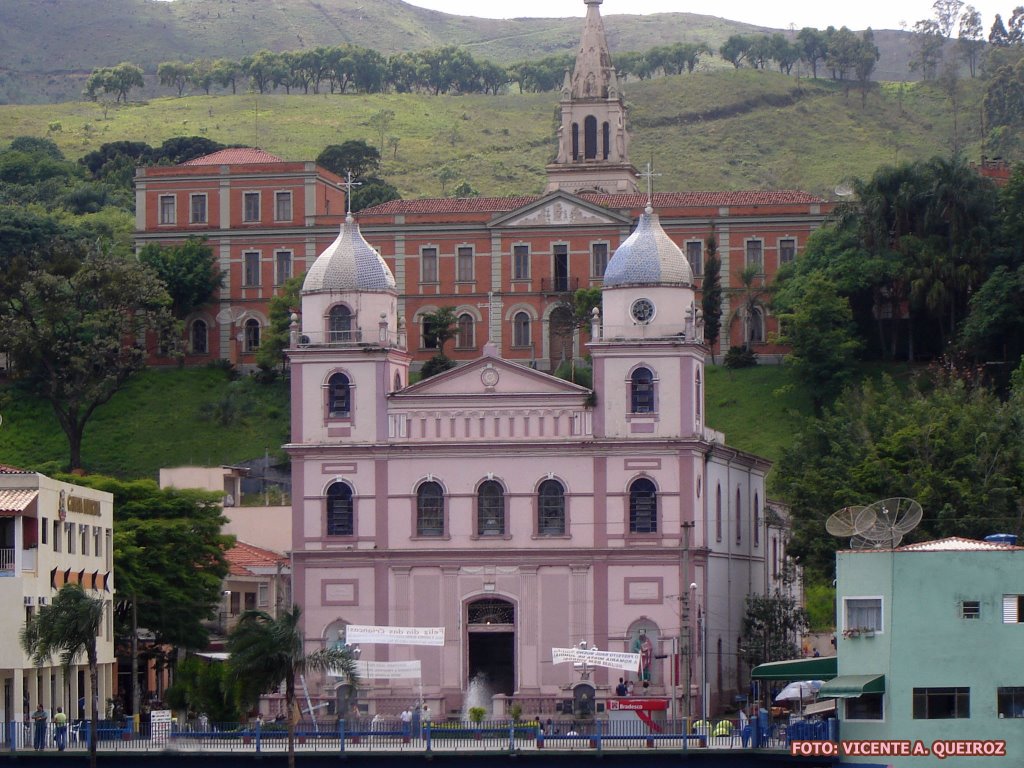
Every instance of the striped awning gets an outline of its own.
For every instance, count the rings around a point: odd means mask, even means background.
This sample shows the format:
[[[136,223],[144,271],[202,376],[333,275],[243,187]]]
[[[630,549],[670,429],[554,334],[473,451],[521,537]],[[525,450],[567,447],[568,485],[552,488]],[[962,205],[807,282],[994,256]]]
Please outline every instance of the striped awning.
[[[2,489],[0,492],[0,515],[7,516],[12,516],[21,514],[35,499],[38,495],[38,491],[33,489]]]
[[[847,675],[837,677],[825,683],[819,690],[819,696],[837,698],[857,698],[864,694],[885,693],[885,674],[870,674],[868,675]]]

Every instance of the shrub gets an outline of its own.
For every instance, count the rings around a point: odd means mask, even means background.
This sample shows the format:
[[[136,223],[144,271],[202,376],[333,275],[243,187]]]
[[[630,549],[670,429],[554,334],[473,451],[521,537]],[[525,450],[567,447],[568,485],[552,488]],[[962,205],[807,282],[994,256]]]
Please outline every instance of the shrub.
[[[724,359],[724,365],[728,368],[736,369],[740,368],[751,367],[757,365],[757,356],[747,345],[730,347]]]

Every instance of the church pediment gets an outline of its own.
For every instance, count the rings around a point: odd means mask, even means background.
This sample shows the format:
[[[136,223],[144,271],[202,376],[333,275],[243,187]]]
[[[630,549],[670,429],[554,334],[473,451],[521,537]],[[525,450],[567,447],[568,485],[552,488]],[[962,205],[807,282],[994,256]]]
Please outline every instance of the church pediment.
[[[589,393],[588,389],[536,370],[492,356],[485,356],[466,365],[455,368],[410,386],[392,396],[396,405],[405,399],[414,400],[422,397],[431,398],[441,396],[448,398],[482,396],[490,398],[541,396],[545,398],[558,397],[586,397]]]
[[[495,218],[490,225],[494,227],[521,227],[619,225],[631,225],[630,219],[617,213],[561,191],[544,197],[533,203]]]

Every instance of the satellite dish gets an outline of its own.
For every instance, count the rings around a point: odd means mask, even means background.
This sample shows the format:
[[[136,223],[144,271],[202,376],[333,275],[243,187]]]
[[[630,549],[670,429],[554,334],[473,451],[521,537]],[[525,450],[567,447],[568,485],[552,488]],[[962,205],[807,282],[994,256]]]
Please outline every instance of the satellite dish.
[[[834,190],[835,195],[839,197],[847,197],[854,194],[854,189],[849,183],[843,182],[836,186]]]
[[[826,530],[832,535],[839,537],[850,537],[858,535],[872,527],[875,522],[875,515],[868,507],[856,505],[844,507],[831,515],[825,523]]]
[[[893,497],[877,501],[865,508],[874,516],[874,522],[867,530],[859,532],[854,538],[862,538],[868,542],[873,542],[876,549],[891,549],[897,547],[907,533],[914,529],[922,521],[923,513],[921,505],[915,500],[903,497]],[[851,545],[855,548],[868,548],[855,546],[852,538]]]
[[[865,535],[856,535],[850,538],[850,548],[855,550],[878,549],[894,549],[901,543],[903,536],[901,533],[889,531],[890,538],[885,540],[868,539]]]

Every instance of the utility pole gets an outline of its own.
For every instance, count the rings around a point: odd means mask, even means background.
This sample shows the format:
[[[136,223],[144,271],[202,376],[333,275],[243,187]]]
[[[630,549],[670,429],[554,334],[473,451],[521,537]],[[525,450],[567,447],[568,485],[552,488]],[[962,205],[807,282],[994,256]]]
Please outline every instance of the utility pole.
[[[680,631],[679,636],[680,652],[674,678],[674,684],[678,684],[679,676],[678,665],[679,661],[684,661],[686,666],[684,695],[685,699],[685,710],[684,715],[687,720],[691,717],[692,652],[690,618],[690,592],[688,586],[690,579],[691,532],[696,524],[692,521],[681,523],[683,538],[682,561],[682,571],[680,581]],[[674,695],[674,701],[678,698]]]

